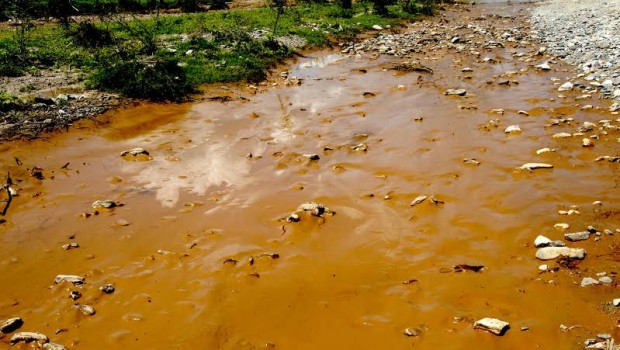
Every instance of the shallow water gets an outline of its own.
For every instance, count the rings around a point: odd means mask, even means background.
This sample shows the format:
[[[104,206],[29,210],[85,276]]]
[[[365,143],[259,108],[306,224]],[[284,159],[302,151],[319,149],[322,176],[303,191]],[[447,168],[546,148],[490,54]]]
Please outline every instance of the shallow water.
[[[254,95],[247,89],[214,88],[209,93],[231,96],[233,101],[172,105],[143,105],[105,116],[99,123],[82,122],[68,133],[35,142],[2,144],[1,166],[19,181],[20,196],[15,198],[0,232],[0,320],[17,314],[26,321],[21,330],[42,332],[71,349],[264,349],[357,349],[579,348],[584,339],[601,332],[616,334],[616,313],[604,305],[617,296],[616,286],[580,288],[581,277],[616,271],[618,235],[568,245],[586,248],[588,255],[578,269],[539,274],[533,241],[539,233],[558,240],[563,236],[552,227],[556,222],[570,222],[572,232],[587,227],[620,229],[618,164],[593,162],[598,155],[618,155],[617,135],[602,136],[593,149],[581,148],[581,138],[551,139],[552,133],[576,130],[574,126],[544,128],[550,117],[569,116],[584,122],[611,118],[603,108],[580,112],[572,93],[560,100],[549,77],[568,77],[568,66],[557,72],[539,73],[532,69],[509,78],[520,83],[509,87],[486,83],[502,73],[527,67],[509,54],[520,49],[494,49],[501,63],[493,65],[438,51],[419,57],[436,72],[399,74],[385,68],[398,61],[392,58],[358,59],[329,52],[314,53],[294,64],[289,73],[305,80],[301,86],[269,88]],[[299,224],[281,221],[300,204],[310,200],[324,203],[337,214],[323,219],[303,214]],[[474,319],[494,317],[510,322],[512,328],[501,338],[472,328]],[[83,219],[93,201],[110,198],[124,205]],[[121,150],[144,146],[153,158],[148,161],[128,161],[118,156]],[[95,316],[80,315],[67,295],[76,288],[84,295],[77,302],[95,306]],[[87,276],[82,288],[52,282],[61,273]],[[530,172],[515,169],[526,162],[550,162],[555,169]],[[445,204],[426,202],[412,208],[408,204],[420,194],[433,195]],[[483,272],[450,272],[458,264],[485,265]],[[466,87],[468,98],[443,96],[444,89]],[[582,215],[567,217],[556,213],[571,205],[578,205]],[[34,165],[44,169],[45,180],[35,180],[26,171]],[[117,292],[107,296],[97,289],[105,283],[114,283]],[[505,135],[503,129],[517,123],[524,131],[519,135]],[[418,328],[420,337],[403,336],[406,327]],[[499,119],[501,127],[484,130],[489,119]],[[535,150],[547,146],[558,151],[536,156]],[[477,158],[481,166],[464,165],[463,158]],[[582,325],[570,332],[560,332],[560,325]],[[309,162],[304,153],[319,153],[321,160]],[[81,247],[65,251],[61,245],[75,241]],[[512,8],[483,8],[479,11],[517,11]],[[361,143],[368,146],[366,153],[350,148]],[[498,20],[497,26],[515,26],[514,21]],[[606,101],[587,100],[588,104],[606,107]],[[493,108],[505,108],[504,116],[489,113]],[[475,73],[460,73],[468,65]],[[277,260],[263,253],[278,253]],[[17,167],[14,156],[25,164]]]

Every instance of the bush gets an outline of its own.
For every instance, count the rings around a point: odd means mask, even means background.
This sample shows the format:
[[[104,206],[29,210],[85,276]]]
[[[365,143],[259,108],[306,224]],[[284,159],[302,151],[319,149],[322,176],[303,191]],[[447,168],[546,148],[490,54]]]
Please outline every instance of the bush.
[[[408,13],[413,14],[433,15],[434,11],[434,0],[401,0],[401,5],[404,11]]]
[[[26,61],[13,49],[10,48],[6,50],[0,50],[0,76],[9,77],[15,77],[22,76],[25,70],[28,65]]]
[[[0,111],[2,112],[24,108],[26,106],[25,102],[20,99],[16,96],[12,94],[5,91],[0,91]]]
[[[115,41],[111,31],[107,29],[100,28],[90,21],[85,21],[74,26],[67,31],[67,34],[76,45],[87,48],[97,48],[112,45]]]
[[[97,67],[89,80],[90,86],[101,90],[119,92],[126,96],[131,97],[147,99],[155,101],[173,101],[177,102],[186,100],[188,96],[196,91],[195,87],[188,79],[183,68],[179,66],[178,60],[157,58],[154,63],[147,63],[134,58],[128,60],[116,57],[99,60]]]

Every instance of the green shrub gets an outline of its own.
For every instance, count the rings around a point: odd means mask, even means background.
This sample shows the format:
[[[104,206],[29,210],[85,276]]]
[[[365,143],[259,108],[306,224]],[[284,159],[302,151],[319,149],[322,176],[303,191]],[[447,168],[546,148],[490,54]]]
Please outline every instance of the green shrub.
[[[195,86],[189,81],[183,68],[179,66],[178,60],[167,58],[157,58],[151,63],[144,62],[134,58],[128,60],[116,57],[99,60],[98,65],[88,81],[90,86],[101,90],[119,92],[126,96],[131,97],[147,99],[155,101],[182,101],[187,99],[189,95],[196,91]]]
[[[84,21],[70,28],[67,32],[68,35],[76,45],[87,48],[97,48],[112,45],[115,41],[111,31],[107,29],[97,27],[95,24],[90,21]]]
[[[19,55],[12,49],[6,50],[0,50],[0,76],[9,77],[17,77],[23,75],[27,66],[27,62]]]
[[[25,107],[26,103],[14,95],[5,91],[0,91],[0,111],[4,112],[12,110],[21,109]]]

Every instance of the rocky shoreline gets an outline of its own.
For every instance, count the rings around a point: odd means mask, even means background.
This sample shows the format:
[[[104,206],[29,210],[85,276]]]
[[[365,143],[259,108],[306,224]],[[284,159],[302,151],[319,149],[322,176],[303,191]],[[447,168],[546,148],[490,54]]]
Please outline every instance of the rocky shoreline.
[[[548,51],[568,63],[578,67],[579,73],[573,78],[573,83],[578,83],[581,90],[588,91],[599,91],[602,98],[615,99],[609,111],[615,112],[620,110],[620,33],[618,29],[620,25],[620,0],[593,0],[585,2],[572,0],[568,1],[553,0],[544,3],[533,10],[531,22],[537,31],[537,36],[542,43],[547,46]]]

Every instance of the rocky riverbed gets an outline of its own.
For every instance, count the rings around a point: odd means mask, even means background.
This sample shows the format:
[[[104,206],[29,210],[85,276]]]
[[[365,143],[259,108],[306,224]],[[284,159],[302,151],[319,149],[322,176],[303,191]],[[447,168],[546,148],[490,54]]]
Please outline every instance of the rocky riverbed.
[[[303,58],[270,80],[271,86],[213,87],[220,95],[234,98],[179,105],[143,105],[104,116],[100,122],[82,121],[71,131],[46,140],[4,143],[0,151],[0,170],[11,174],[0,195],[12,200],[0,222],[0,274],[5,282],[0,290],[0,344],[17,348],[72,349],[144,348],[297,349],[431,349],[455,347],[506,349],[617,349],[620,298],[617,287],[620,238],[619,115],[610,111],[604,88],[579,82],[575,69],[539,42],[539,33],[529,25],[533,7],[526,5],[455,6],[402,32],[377,26],[377,36],[361,42],[343,43],[338,52],[318,52]]]

